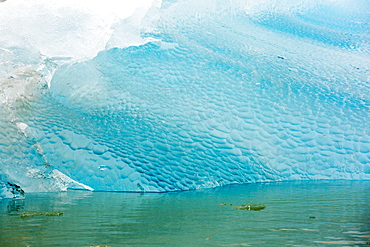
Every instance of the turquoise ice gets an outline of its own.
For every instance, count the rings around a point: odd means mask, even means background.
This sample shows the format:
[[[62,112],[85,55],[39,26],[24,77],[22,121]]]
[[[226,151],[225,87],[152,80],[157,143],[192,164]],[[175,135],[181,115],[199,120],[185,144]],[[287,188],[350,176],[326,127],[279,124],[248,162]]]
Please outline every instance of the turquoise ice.
[[[1,82],[2,104],[0,123],[0,171],[11,183],[19,186],[25,191],[49,191],[75,189],[114,191],[153,192],[177,191],[220,186],[228,184],[291,180],[342,179],[370,180],[370,124],[369,103],[370,53],[369,2],[360,0],[314,1],[302,0],[294,3],[269,1],[180,1],[153,2],[141,16],[139,10],[132,16],[115,22],[104,49],[96,48],[97,54],[57,55],[47,49],[36,51],[20,46],[4,45],[0,55],[11,63],[28,65],[20,70],[5,73]],[[3,71],[12,71],[7,64],[2,64]],[[90,39],[76,45],[87,44],[94,41]],[[132,25],[140,18],[139,26]]]

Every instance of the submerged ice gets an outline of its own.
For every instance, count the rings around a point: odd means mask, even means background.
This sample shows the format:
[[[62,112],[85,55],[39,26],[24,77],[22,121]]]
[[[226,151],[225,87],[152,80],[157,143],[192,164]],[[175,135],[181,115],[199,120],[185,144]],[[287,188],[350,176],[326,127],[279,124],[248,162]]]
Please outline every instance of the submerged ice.
[[[1,38],[0,55],[3,59],[0,83],[1,102],[0,167],[2,195],[8,195],[10,190],[6,183],[19,186],[25,191],[56,191],[70,188],[79,189],[116,191],[161,192],[213,187],[234,183],[311,179],[370,179],[370,134],[369,115],[370,42],[368,2],[359,0],[354,2],[345,0],[317,1],[302,0],[294,3],[268,1],[194,1],[188,0],[155,2],[143,1],[143,6],[123,16],[106,14],[119,12],[110,2],[102,13],[71,6],[56,7],[33,5],[40,0],[27,3],[37,12],[29,26],[31,30],[7,35],[7,41]],[[43,17],[52,16],[51,33],[37,29]],[[97,22],[106,25],[101,29],[94,27]],[[2,22],[1,29],[9,31],[6,23]],[[31,47],[27,46],[26,38],[34,42]],[[33,28],[38,31],[36,37],[30,34]],[[55,31],[64,38],[55,40]],[[25,22],[21,17],[12,19]],[[11,0],[0,4],[0,8]]]

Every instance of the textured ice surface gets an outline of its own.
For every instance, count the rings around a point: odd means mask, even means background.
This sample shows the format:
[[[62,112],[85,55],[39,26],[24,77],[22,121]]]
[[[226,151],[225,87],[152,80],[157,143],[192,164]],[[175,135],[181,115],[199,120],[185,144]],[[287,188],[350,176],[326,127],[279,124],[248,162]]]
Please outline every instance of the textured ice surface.
[[[126,16],[117,16],[113,21],[108,13],[119,13],[110,2],[102,13],[75,7],[67,1],[58,7],[45,3],[41,7],[28,0],[28,5],[35,11],[27,31],[8,34],[6,43],[1,37],[0,55],[3,59],[1,65],[0,100],[0,172],[27,191],[51,191],[71,188],[92,190],[161,192],[212,187],[233,183],[304,179],[370,179],[370,135],[369,112],[370,54],[369,3],[365,1],[278,1],[185,1],[178,1],[148,2]],[[40,21],[51,14],[50,33],[39,27]],[[3,15],[0,28],[9,32],[9,15]],[[101,29],[95,27],[97,22],[105,23],[109,27]],[[0,4],[0,13],[4,4],[9,9],[14,8],[8,1]],[[24,38],[31,39],[32,48],[27,47]],[[18,22],[26,22],[22,16],[15,15]],[[55,39],[61,34],[64,39]],[[34,27],[37,32],[30,35]]]

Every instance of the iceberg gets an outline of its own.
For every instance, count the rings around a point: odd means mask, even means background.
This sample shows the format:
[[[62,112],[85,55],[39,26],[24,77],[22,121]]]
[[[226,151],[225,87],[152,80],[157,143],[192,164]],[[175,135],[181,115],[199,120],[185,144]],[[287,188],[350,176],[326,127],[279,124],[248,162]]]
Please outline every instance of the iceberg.
[[[85,1],[8,0],[0,3],[0,184],[1,197],[17,197],[13,192],[58,191],[72,189],[137,192],[163,192],[210,188],[229,184],[295,180],[339,179],[370,180],[370,32],[369,3],[365,0],[296,1],[250,0],[196,0],[141,0],[132,4],[109,1],[92,3]]]

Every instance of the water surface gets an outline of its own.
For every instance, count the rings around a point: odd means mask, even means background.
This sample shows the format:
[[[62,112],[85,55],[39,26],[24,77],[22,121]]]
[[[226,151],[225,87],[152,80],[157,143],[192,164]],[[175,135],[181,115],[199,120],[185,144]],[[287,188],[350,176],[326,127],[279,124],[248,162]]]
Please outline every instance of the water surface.
[[[146,194],[102,192],[72,191],[57,193],[28,193],[25,200],[0,200],[0,246],[172,246],[366,246],[370,241],[370,181],[313,181],[303,182],[266,183],[228,186],[220,188],[176,193]],[[262,203],[266,205],[266,209],[259,211],[245,211],[234,208],[245,203]],[[63,216],[40,216],[21,218],[22,213],[30,211],[47,212],[63,212]]]

